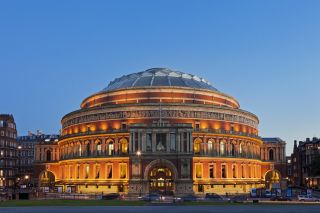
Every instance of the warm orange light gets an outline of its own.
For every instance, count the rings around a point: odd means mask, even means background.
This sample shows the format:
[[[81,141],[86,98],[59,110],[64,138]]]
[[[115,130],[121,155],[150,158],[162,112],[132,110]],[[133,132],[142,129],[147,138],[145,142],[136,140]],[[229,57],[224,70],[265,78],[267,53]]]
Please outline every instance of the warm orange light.
[[[73,129],[74,133],[78,134],[76,133],[79,133],[79,128],[77,127],[78,126],[74,127],[74,131]]]
[[[218,122],[214,122],[213,127],[215,130],[219,130],[221,127],[220,123]]]
[[[224,126],[226,131],[230,131],[230,124],[228,123],[224,123]]]
[[[91,124],[90,127],[90,131],[96,131],[96,129],[97,129],[95,124]]]
[[[208,127],[208,123],[206,122],[201,122],[200,124],[200,128],[203,129],[207,129]]]
[[[82,133],[86,132],[86,126],[82,125],[81,127],[81,131]]]
[[[242,131],[243,133],[247,133],[247,127],[246,126],[242,126]]]
[[[100,129],[105,131],[106,129],[107,131],[108,127],[107,123],[102,123],[101,122]]]
[[[112,125],[113,129],[117,129],[116,130],[120,129],[120,122],[114,122]]]

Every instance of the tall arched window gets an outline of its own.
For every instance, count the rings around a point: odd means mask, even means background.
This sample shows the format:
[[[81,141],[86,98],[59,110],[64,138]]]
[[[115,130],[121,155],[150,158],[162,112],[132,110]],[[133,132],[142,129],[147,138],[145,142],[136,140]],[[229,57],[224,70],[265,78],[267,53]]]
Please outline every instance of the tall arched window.
[[[196,139],[194,142],[194,153],[196,154],[200,154],[201,146],[201,140],[200,139]]]
[[[243,152],[243,147],[242,142],[239,146],[239,154],[241,155]]]
[[[102,150],[101,146],[101,142],[100,141],[96,143],[96,151],[97,155],[101,155]]]
[[[273,149],[270,149],[269,152],[269,160],[272,161],[274,160],[274,153]]]
[[[127,140],[123,138],[123,139],[120,140],[121,148],[121,153],[123,154],[127,154],[128,150],[128,144]]]
[[[230,151],[231,156],[235,156],[235,145],[232,143],[231,142]]]
[[[87,143],[86,146],[86,156],[90,156],[91,149],[90,148],[90,143]]]
[[[226,147],[226,143],[223,141],[221,141],[220,144],[220,155],[225,155]]]
[[[210,156],[213,152],[213,143],[210,139],[208,142],[208,153]]]
[[[82,155],[82,147],[81,142],[78,146],[78,156],[81,157]]]
[[[114,146],[113,142],[109,142],[108,147],[108,155],[110,156],[114,154]]]
[[[51,161],[51,152],[52,151],[48,150],[46,152],[46,161]]]

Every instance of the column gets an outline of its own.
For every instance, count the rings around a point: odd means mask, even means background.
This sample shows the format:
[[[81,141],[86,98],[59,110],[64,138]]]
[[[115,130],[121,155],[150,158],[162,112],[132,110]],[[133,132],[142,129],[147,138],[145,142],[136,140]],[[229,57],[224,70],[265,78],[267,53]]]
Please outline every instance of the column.
[[[117,136],[114,141],[115,141],[115,145],[114,150],[115,155],[119,155],[119,139]]]
[[[129,145],[128,143],[129,153],[133,153],[132,148],[133,146],[132,145],[133,141],[132,132],[130,132],[129,137],[129,142],[128,140]]]

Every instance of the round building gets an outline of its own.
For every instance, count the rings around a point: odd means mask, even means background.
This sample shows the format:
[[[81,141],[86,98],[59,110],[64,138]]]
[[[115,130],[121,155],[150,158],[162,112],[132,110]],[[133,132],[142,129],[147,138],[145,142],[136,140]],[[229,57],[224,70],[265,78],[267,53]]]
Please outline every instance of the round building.
[[[235,98],[219,91],[206,80],[194,75],[162,68],[153,68],[145,71],[126,75],[111,81],[105,89],[84,99],[79,110],[69,113],[62,118],[61,136],[58,142],[51,144],[47,149],[39,150],[38,161],[45,159],[43,170],[40,175],[45,183],[53,181],[55,186],[65,191],[87,193],[107,193],[116,192],[134,195],[152,192],[160,192],[165,194],[246,193],[252,188],[258,188],[264,186],[265,175],[271,168],[271,163],[261,161],[260,150],[263,142],[258,134],[258,128],[259,120],[257,116],[247,111],[240,109],[240,104]]]

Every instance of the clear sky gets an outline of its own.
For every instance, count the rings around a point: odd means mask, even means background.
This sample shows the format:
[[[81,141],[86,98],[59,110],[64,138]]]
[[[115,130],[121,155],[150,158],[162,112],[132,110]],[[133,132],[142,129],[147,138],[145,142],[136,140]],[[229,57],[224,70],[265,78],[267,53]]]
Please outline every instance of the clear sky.
[[[260,135],[268,137],[280,137],[288,142],[287,153],[291,152],[294,139],[303,140],[307,137],[320,136],[319,90],[320,68],[320,1],[305,0],[297,1],[291,0],[211,1],[176,1],[172,0],[164,1],[139,0],[93,1],[68,0],[58,1],[29,1],[0,0],[0,70],[1,88],[0,113],[10,113],[14,114],[20,135],[26,135],[27,131],[40,129],[47,133],[59,133],[61,116],[79,108],[80,103],[85,97],[104,88],[111,80],[122,75],[147,69],[153,67],[165,67],[198,75],[207,79],[220,90],[237,98],[242,108],[258,115],[260,119]]]

